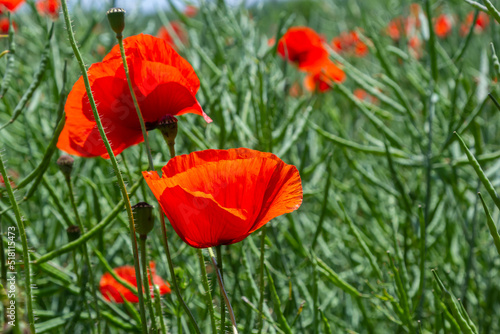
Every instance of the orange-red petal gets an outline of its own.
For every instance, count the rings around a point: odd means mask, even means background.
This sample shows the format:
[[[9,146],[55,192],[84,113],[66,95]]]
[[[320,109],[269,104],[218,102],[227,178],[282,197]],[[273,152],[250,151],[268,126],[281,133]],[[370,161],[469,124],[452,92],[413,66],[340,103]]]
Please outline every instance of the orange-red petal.
[[[203,248],[224,244],[232,244],[240,241],[275,217],[296,210],[302,202],[302,189],[299,173],[294,166],[286,164],[274,155],[244,148],[225,150],[206,150],[172,158],[164,168],[162,178],[155,172],[143,172],[144,177],[176,232],[185,242],[194,247]]]
[[[131,291],[114,279],[110,273],[105,273],[101,278],[99,285],[101,294],[103,295],[106,300],[118,303],[124,303],[124,299],[132,303],[138,303],[138,297]],[[124,266],[113,269],[117,276],[118,276],[136,288],[137,284],[134,266]],[[155,267],[154,263],[150,263],[151,271],[149,275],[149,282],[151,286],[151,275],[152,277],[152,282],[159,288],[160,296],[171,292],[169,284],[162,279],[162,278],[155,274]],[[151,288],[151,297],[154,298],[152,287]]]

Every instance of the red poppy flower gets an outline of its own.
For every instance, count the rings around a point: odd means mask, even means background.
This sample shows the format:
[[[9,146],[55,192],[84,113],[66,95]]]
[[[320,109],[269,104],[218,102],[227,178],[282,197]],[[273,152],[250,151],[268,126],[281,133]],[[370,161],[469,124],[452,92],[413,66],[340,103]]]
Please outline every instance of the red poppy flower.
[[[4,17],[0,18],[0,33],[3,34],[8,34],[10,26],[9,20],[7,17]],[[17,29],[17,25],[14,21],[13,23],[14,31],[18,30]]]
[[[312,29],[307,27],[292,27],[286,32],[278,42],[277,51],[282,57],[298,65],[299,69],[306,71],[317,70],[323,66],[328,60],[328,53],[323,44],[323,38]]]
[[[360,88],[356,88],[353,93],[353,94],[357,99],[368,102],[373,104],[377,104],[378,103],[378,99],[375,97],[366,92],[364,89]]]
[[[162,170],[163,174],[162,178],[155,172],[143,172],[144,177],[174,229],[183,241],[195,248],[203,248],[239,242],[277,216],[296,210],[302,204],[302,189],[300,177],[296,167],[285,163],[273,154],[242,148],[225,150],[206,150],[172,158]]]
[[[198,11],[198,8],[196,6],[192,5],[188,5],[185,7],[184,14],[189,17],[193,17],[197,15]]]
[[[167,27],[161,27],[158,32],[157,37],[162,39],[164,40],[170,45],[175,48],[176,48],[176,38],[185,45],[188,41],[187,34],[180,22],[176,21],[171,21],[170,26],[168,30]],[[171,35],[171,30],[175,35],[175,37]]]
[[[38,11],[41,15],[48,16],[56,20],[59,16],[59,7],[60,5],[59,0],[41,0],[36,3],[36,7]]]
[[[0,9],[2,9],[4,8],[10,11],[14,11],[25,1],[23,0],[0,0]]]
[[[118,303],[124,303],[124,297],[128,302],[135,303],[139,302],[138,297],[124,286],[114,279],[110,273],[105,273],[101,278],[99,285],[101,293],[107,301]],[[151,273],[148,273],[151,297],[154,298],[152,283],[158,286],[159,293],[162,295],[170,293],[171,291],[169,284],[160,277],[155,274],[155,263],[150,262]],[[135,270],[134,266],[124,266],[113,269],[113,270],[118,276],[135,287],[137,288],[137,284]],[[152,282],[151,281],[151,275],[152,277]]]
[[[203,116],[208,123],[212,120],[204,113],[195,96],[200,84],[197,76],[190,64],[180,56],[164,41],[153,36],[141,34],[123,39],[132,82],[144,120],[148,129],[153,129],[165,115],[180,115],[191,113]],[[90,83],[101,119],[114,153],[118,154],[128,147],[142,142],[143,138],[138,117],[133,104],[124,71],[118,45],[116,45],[104,59],[103,62],[92,65],[88,71]],[[83,78],[81,77],[73,87],[65,104],[66,122],[57,145],[60,149],[70,154],[88,157],[100,156],[109,158],[97,128],[84,86]]]
[[[478,34],[483,32],[483,30],[485,30],[489,24],[489,15],[483,12],[479,12],[478,16],[474,25],[474,32]],[[470,28],[473,23],[474,17],[474,12],[469,12],[464,23],[461,27],[460,32],[462,36],[468,35],[467,34]]]
[[[434,26],[435,32],[438,37],[443,38],[447,37],[451,31],[452,27],[452,21],[451,19],[448,15],[442,14],[436,19]]]
[[[304,85],[305,89],[311,92],[319,91],[320,92],[325,92],[329,90],[334,83],[342,83],[345,79],[345,74],[343,70],[339,68],[336,64],[330,61],[327,65],[317,72],[313,72],[307,75],[304,80]]]
[[[337,37],[333,38],[331,43],[334,50],[340,53],[350,53],[354,55],[360,57],[365,57],[368,53],[368,47],[365,43],[361,41],[357,32],[355,30],[350,32],[343,32]]]
[[[422,43],[421,39],[417,36],[412,36],[408,41],[408,46],[410,54],[415,58],[419,60],[422,55]]]

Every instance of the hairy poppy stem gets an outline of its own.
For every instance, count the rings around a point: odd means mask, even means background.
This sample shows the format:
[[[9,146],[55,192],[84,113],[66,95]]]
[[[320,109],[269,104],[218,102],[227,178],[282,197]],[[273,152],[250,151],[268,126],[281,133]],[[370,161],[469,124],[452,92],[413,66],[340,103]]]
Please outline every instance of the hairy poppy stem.
[[[266,224],[261,229],[261,234],[260,257],[260,261],[259,284],[259,293],[260,293],[258,309],[260,317],[258,332],[259,334],[262,333],[263,326],[264,322],[263,312],[264,298],[264,271],[265,249],[266,226]]]
[[[157,329],[157,325],[154,311],[152,306],[151,291],[149,284],[147,260],[146,243],[147,235],[140,235],[139,240],[140,254],[141,258],[141,262],[143,273],[143,281],[144,287],[146,294],[146,303],[150,316],[152,325],[151,328],[151,332],[155,333]],[[153,280],[151,284],[154,284]],[[152,273],[151,276],[152,278]]]
[[[145,143],[148,159],[149,165],[149,169],[154,172],[154,166],[152,157],[151,150],[149,143],[148,135],[140,108],[137,101],[136,95],[133,89],[132,83],[130,77],[128,65],[126,59],[125,50],[123,44],[123,36],[116,35],[120,49],[123,64],[128,84],[129,88],[133,101],[135,109],[137,113],[141,128]]]
[[[223,271],[223,267],[221,249],[221,245],[216,246],[217,261],[218,263],[220,268],[220,272],[222,283],[224,283]],[[225,307],[224,303],[221,303],[221,307],[220,305],[221,310],[220,314],[221,324],[221,334],[225,334]],[[222,294],[222,286],[221,288],[221,296]]]
[[[83,242],[82,247],[82,253],[84,258],[85,264],[88,269],[87,276],[88,274],[89,281],[91,288],[92,296],[94,300],[94,305],[96,314],[97,330],[98,333],[101,333],[100,319],[101,319],[98,301],[92,268],[89,254],[87,244]],[[69,191],[70,202],[75,216],[76,221],[81,232],[85,230],[76,206],[74,192],[72,184],[71,179],[68,174],[65,178]]]
[[[96,124],[108,154],[116,176],[118,185],[120,189],[127,212],[129,223],[129,229],[134,259],[134,265],[136,273],[136,279],[138,291],[138,295],[143,333],[148,333],[145,312],[144,299],[142,285],[142,281],[140,277],[140,269],[137,242],[135,232],[133,213],[125,184],[122,176],[115,156],[107,137],[102,124],[92,92],[86,67],[76,42],[67,5],[67,0],[61,0],[61,4],[65,23],[71,47],[79,65],[87,94]]]
[[[0,174],[3,178],[5,187],[14,212],[17,225],[22,246],[23,254],[23,259],[25,274],[25,286],[26,300],[28,315],[28,321],[31,333],[35,333],[35,324],[32,301],[31,269],[27,237],[22,216],[9,180],[2,158],[0,156]]]
[[[168,244],[164,214],[160,206],[159,207],[159,211],[161,224],[162,234],[164,242],[164,246],[167,258],[169,269],[171,276],[171,280],[174,286],[174,290],[178,299],[186,313],[187,313],[189,318],[191,322],[194,327],[197,334],[201,334],[201,332],[192,313],[183,299],[180,292],[179,286],[178,286],[172,261]]]
[[[197,248],[197,254],[199,258],[200,265],[200,269],[202,274],[202,283],[205,290],[205,296],[207,307],[208,307],[211,321],[212,333],[215,334],[217,333],[215,315],[212,297],[208,280],[204,257],[203,254],[202,249]]]
[[[221,292],[228,310],[232,324],[232,326],[233,334],[238,334],[238,332],[235,318],[234,313],[225,289],[222,277],[222,273],[219,270],[219,269],[215,255],[212,249],[212,248],[209,247],[208,249],[217,277]],[[225,324],[221,324],[222,327]]]

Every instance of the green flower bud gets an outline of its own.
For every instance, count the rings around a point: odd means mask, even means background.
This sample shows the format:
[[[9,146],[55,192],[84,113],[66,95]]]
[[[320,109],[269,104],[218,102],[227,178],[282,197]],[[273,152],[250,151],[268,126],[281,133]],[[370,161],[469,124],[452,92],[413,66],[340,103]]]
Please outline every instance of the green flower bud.
[[[154,207],[145,202],[140,202],[132,207],[134,213],[135,227],[136,232],[142,237],[146,237],[148,233],[152,231],[154,227],[154,222],[153,209]]]
[[[75,225],[71,225],[73,226],[68,227],[66,231],[67,232],[68,240],[71,242],[76,240],[80,237],[81,233],[79,226]]]
[[[125,10],[122,8],[111,8],[111,9],[107,11],[107,17],[111,27],[114,32],[116,33],[117,37],[122,37],[122,33],[124,29],[125,25]]]
[[[158,124],[158,128],[161,132],[165,140],[169,146],[175,144],[175,140],[178,131],[177,120],[174,116],[168,115],[167,115],[161,119]]]
[[[74,162],[74,160],[71,156],[65,155],[63,155],[58,158],[57,162],[56,162],[62,172],[66,178],[69,178],[71,174]]]

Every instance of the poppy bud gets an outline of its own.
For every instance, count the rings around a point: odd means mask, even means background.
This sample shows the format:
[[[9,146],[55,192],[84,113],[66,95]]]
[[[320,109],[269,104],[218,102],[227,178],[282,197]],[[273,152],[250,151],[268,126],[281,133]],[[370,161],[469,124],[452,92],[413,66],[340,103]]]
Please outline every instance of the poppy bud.
[[[71,156],[65,155],[63,155],[58,158],[57,162],[56,162],[62,172],[66,178],[70,178],[74,162],[74,160]]]
[[[141,237],[145,238],[147,235],[154,227],[153,206],[152,206],[145,202],[140,202],[133,206],[132,207],[134,212],[135,224],[135,230]]]
[[[70,225],[72,226],[68,227],[66,231],[67,231],[68,240],[71,242],[76,240],[80,237],[81,233],[79,226],[75,225]]]
[[[174,116],[168,115],[167,115],[161,119],[158,124],[158,128],[161,132],[165,140],[169,146],[175,144],[175,140],[178,131],[177,120]]]
[[[122,37],[122,33],[124,29],[125,25],[125,10],[122,8],[112,8],[106,12],[107,16],[107,17],[111,27],[114,32],[116,33],[117,37]]]

